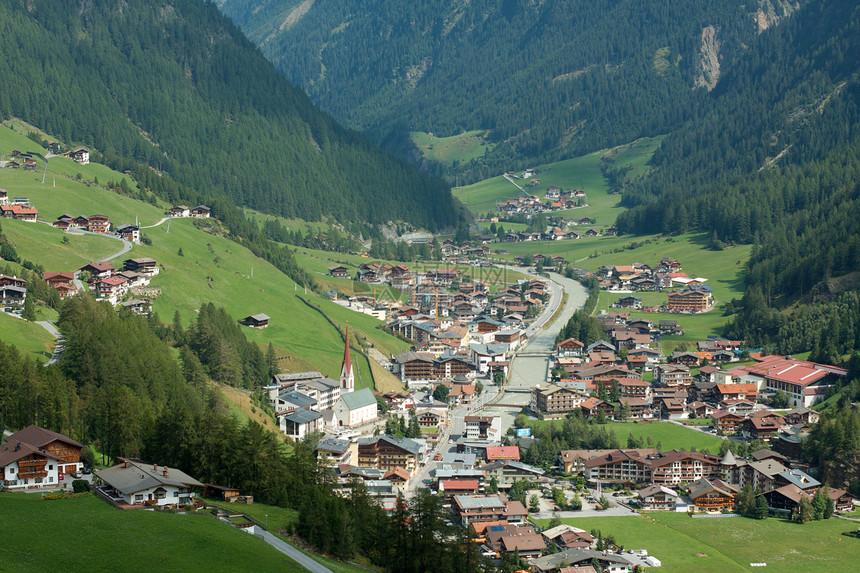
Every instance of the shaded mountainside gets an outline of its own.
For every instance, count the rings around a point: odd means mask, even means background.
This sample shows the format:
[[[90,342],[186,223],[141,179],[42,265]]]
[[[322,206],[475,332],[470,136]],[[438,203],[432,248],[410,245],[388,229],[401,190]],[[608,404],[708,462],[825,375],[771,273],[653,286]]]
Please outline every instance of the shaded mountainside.
[[[479,178],[510,167],[511,162],[554,160],[666,132],[688,117],[707,96],[707,89],[693,89],[697,85],[713,85],[718,79],[720,65],[753,40],[760,26],[772,25],[791,9],[787,3],[764,1],[752,4],[738,1],[640,2],[629,0],[596,3],[586,0],[539,2],[524,0],[436,0],[408,3],[386,0],[219,0],[222,11],[233,19],[291,81],[304,88],[315,102],[348,125],[408,152],[403,135],[412,129],[444,136],[475,129],[488,130],[494,149],[464,170]]]
[[[696,229],[711,232],[714,249],[737,243],[753,244],[747,275],[747,294],[729,310],[738,314],[725,334],[761,346],[772,344],[777,351],[791,353],[812,350],[812,359],[831,364],[860,345],[856,280],[852,278],[860,269],[860,59],[860,7],[851,0],[813,2],[779,27],[763,33],[746,54],[732,65],[712,93],[713,106],[667,138],[653,157],[650,176],[625,190],[622,204],[631,208],[617,218],[619,232],[646,233]]]
[[[238,204],[281,215],[315,220],[330,215],[344,222],[383,223],[397,219],[433,229],[455,225],[459,212],[448,188],[440,181],[427,179],[405,162],[382,152],[365,138],[342,127],[314,107],[308,98],[279,75],[242,33],[211,4],[190,0],[129,0],[119,3],[102,0],[59,3],[36,0],[1,0],[0,9],[0,116],[18,116],[66,141],[79,142],[112,157],[133,157],[212,197],[226,197]]]

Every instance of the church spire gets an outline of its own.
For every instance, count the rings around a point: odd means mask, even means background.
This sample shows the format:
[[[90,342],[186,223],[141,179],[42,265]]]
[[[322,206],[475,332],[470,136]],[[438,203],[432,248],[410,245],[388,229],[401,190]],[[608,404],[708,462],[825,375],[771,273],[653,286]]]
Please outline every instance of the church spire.
[[[346,330],[344,355],[340,378],[341,388],[341,392],[344,393],[352,392],[354,389],[354,372],[350,357],[349,334],[348,323],[346,329]]]

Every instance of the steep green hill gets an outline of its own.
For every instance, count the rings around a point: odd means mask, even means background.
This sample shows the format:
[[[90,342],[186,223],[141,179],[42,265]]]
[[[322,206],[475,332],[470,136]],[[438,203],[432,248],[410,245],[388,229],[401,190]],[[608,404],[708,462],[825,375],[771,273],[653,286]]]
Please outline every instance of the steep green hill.
[[[17,116],[66,142],[83,144],[105,155],[105,163],[112,165],[122,157],[143,161],[210,198],[226,197],[238,204],[281,215],[316,220],[329,214],[345,222],[383,223],[399,219],[432,229],[456,224],[459,211],[445,184],[425,178],[408,164],[380,151],[362,136],[345,129],[317,109],[301,91],[291,86],[211,3],[187,0],[68,3],[4,0],[0,4],[0,118]]]
[[[141,230],[152,245],[136,244],[131,251],[112,262],[119,267],[125,258],[145,256],[156,258],[162,269],[151,285],[161,289],[153,308],[166,323],[178,312],[183,323],[187,328],[203,303],[210,302],[226,309],[236,321],[251,314],[265,313],[272,317],[271,325],[263,330],[243,329],[249,340],[264,345],[273,344],[284,368],[291,370],[314,369],[338,377],[343,353],[343,338],[322,313],[343,329],[349,321],[354,347],[357,341],[377,348],[384,354],[398,353],[406,347],[405,343],[376,328],[380,320],[345,309],[299,286],[271,264],[257,257],[245,247],[226,238],[226,231],[216,219],[202,223],[180,218]],[[120,180],[124,175],[96,163],[85,166],[69,165],[51,158],[45,184],[41,183],[42,173],[0,168],[0,186],[12,196],[27,196],[40,213],[40,217],[49,221],[64,212],[89,215],[97,211],[110,217],[114,224],[131,223],[137,216],[142,224],[154,225],[163,219],[163,209],[93,183],[88,177],[96,171],[100,180]],[[73,271],[90,261],[103,259],[119,251],[122,243],[109,237],[65,233],[45,224],[3,219],[3,232],[22,258],[42,266],[47,271]],[[3,339],[45,359],[52,347],[50,336],[40,327],[1,316]],[[0,126],[0,157],[30,141]],[[369,361],[355,354],[358,387],[373,387]],[[83,174],[82,180],[63,176],[63,168],[77,166]],[[137,188],[128,177],[131,194]],[[301,298],[320,309],[308,307]],[[377,378],[386,374],[377,371]]]
[[[535,2],[524,0],[438,0],[408,3],[392,0],[217,0],[223,12],[232,18],[291,81],[304,88],[315,102],[338,118],[420,162],[408,132],[425,132],[441,138],[475,130],[488,131],[486,155],[469,164],[475,152],[453,156],[472,177],[484,177],[526,162],[550,161],[665,132],[690,116],[704,102],[732,56],[753,40],[759,28],[772,25],[795,6],[782,1],[675,2],[593,1]]]

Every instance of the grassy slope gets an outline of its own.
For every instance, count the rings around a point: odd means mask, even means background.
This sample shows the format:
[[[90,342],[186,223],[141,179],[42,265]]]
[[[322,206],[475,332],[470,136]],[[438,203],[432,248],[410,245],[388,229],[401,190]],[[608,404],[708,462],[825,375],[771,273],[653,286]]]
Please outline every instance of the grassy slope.
[[[161,286],[163,294],[155,301],[154,308],[164,320],[170,320],[177,310],[185,325],[189,325],[201,303],[211,302],[224,307],[238,320],[250,314],[265,313],[271,317],[270,326],[264,330],[245,329],[248,339],[263,345],[271,343],[277,348],[302,359],[330,376],[338,376],[343,352],[343,342],[336,330],[318,313],[304,305],[297,297],[301,296],[316,303],[342,328],[348,320],[352,331],[368,337],[385,353],[402,351],[406,344],[376,329],[378,320],[346,309],[296,288],[293,282],[268,263],[255,257],[244,248],[226,239],[203,232],[195,227],[191,220],[173,220],[169,234],[164,226],[149,230],[153,246],[135,246],[129,256],[152,256],[165,268],[152,282],[152,286]],[[367,361],[357,356],[357,386],[362,387],[371,385]],[[180,247],[184,256],[177,255]]]
[[[81,235],[67,234],[51,226],[36,223],[3,219],[2,224],[3,231],[17,251],[21,259],[34,261],[42,265],[46,271],[69,272],[76,270],[88,262],[97,261],[119,251],[123,247],[119,241],[92,235]],[[0,184],[8,184],[3,176],[4,172],[0,169]],[[64,238],[68,238],[68,243],[62,243]]]
[[[179,311],[184,325],[189,325],[201,303],[211,302],[226,308],[235,319],[262,312],[273,317],[270,327],[263,330],[246,329],[249,339],[266,346],[271,342],[286,359],[280,363],[291,370],[314,368],[334,377],[338,377],[343,353],[343,342],[336,330],[317,312],[304,305],[296,296],[300,295],[320,306],[341,329],[349,322],[351,331],[367,339],[385,354],[398,353],[407,347],[405,343],[377,329],[378,320],[341,307],[295,287],[293,282],[268,263],[255,257],[246,249],[226,239],[203,232],[187,220],[172,220],[169,234],[166,224],[143,231],[154,240],[152,246],[137,245],[126,257],[153,256],[165,270],[151,284],[163,288],[163,294],[155,301],[154,308],[165,321],[171,321],[175,311]],[[27,195],[41,213],[53,217],[64,212],[90,214],[97,211],[110,216],[117,222],[133,222],[136,213],[143,224],[157,222],[163,215],[162,209],[92,186],[58,177],[56,188],[41,185],[33,173],[0,169],[0,187],[6,188],[11,196]],[[72,270],[91,260],[112,254],[120,248],[120,242],[105,238],[69,236],[69,244],[61,245],[63,233],[45,225],[4,220],[3,227],[23,257],[45,266],[47,270]],[[31,141],[5,128],[0,128],[0,155],[15,149],[29,150],[36,147]],[[354,353],[357,387],[371,387],[370,369],[367,360]],[[117,172],[99,171],[99,180],[122,177]],[[108,169],[98,165],[78,166],[74,169]],[[16,344],[25,342],[23,337],[9,340]],[[185,256],[177,255],[181,247]],[[56,159],[50,159],[51,170]]]
[[[54,346],[54,340],[50,333],[39,325],[1,313],[0,314],[0,340],[7,344],[14,344],[20,352],[34,357],[42,362],[46,362],[52,354]]]
[[[485,138],[487,131],[474,130],[457,135],[445,137],[437,137],[432,134],[421,132],[410,132],[410,138],[421,151],[424,158],[432,160],[449,167],[455,162],[464,163],[482,156],[495,146],[488,144]]]
[[[607,424],[603,426],[607,431],[614,431],[622,446],[626,447],[628,435],[632,434],[634,438],[646,438],[651,435],[654,445],[660,442],[664,451],[668,451],[673,449],[684,450],[694,447],[698,450],[707,449],[714,454],[718,453],[723,438],[709,435],[667,422],[641,423],[631,423],[617,422]],[[555,425],[563,424],[561,420],[551,420],[547,421],[533,420],[528,423],[533,426],[538,426],[550,424]]]
[[[580,188],[586,190],[588,207],[556,213],[565,216],[590,217],[597,221],[598,226],[611,226],[622,209],[618,204],[620,195],[610,195],[607,181],[600,170],[601,158],[607,154],[614,159],[613,166],[618,167],[633,165],[635,174],[644,172],[647,162],[663,138],[645,138],[605,151],[600,151],[547,165],[536,166],[541,172],[536,176],[541,182],[537,187],[524,187],[527,181],[515,179],[520,186],[544,199],[546,189],[553,185],[563,189]],[[520,193],[511,183],[499,176],[467,186],[456,188],[452,191],[473,213],[482,215],[488,212],[496,214],[496,205],[499,201],[516,197]]]
[[[117,547],[122,546],[123,568],[130,571],[151,569],[154,562],[161,571],[207,571],[218,570],[305,571],[300,566],[262,541],[205,515],[182,515],[145,511],[119,511],[93,496],[63,500],[43,501],[36,494],[0,494],[0,504],[4,518],[0,522],[0,537],[5,541],[0,548],[0,562],[19,570],[50,570],[61,569],[99,571],[115,571],[117,560]],[[74,530],[73,539],[69,538],[71,525]],[[34,536],[38,536],[40,543],[33,543]]]
[[[598,529],[605,534],[611,534],[626,548],[645,548],[663,563],[662,571],[669,573],[695,570],[699,573],[718,573],[736,571],[754,571],[758,569],[749,567],[750,563],[765,562],[771,568],[814,573],[856,569],[857,540],[843,535],[855,528],[852,523],[834,518],[802,525],[779,519],[755,520],[740,518],[716,518],[692,519],[685,514],[653,512],[644,517],[571,518],[562,521],[587,530]]]

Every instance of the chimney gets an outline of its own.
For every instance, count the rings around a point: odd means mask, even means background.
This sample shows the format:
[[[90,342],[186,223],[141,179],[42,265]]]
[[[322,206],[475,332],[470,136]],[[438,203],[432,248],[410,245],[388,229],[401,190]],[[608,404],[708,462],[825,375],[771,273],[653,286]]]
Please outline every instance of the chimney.
[[[159,471],[158,470],[157,464],[154,464],[153,467],[153,471],[155,472]]]
[[[126,460],[124,463],[124,468],[129,468],[129,462]]]
[[[168,477],[168,467],[166,466],[164,466],[163,472],[163,476],[166,477]]]

